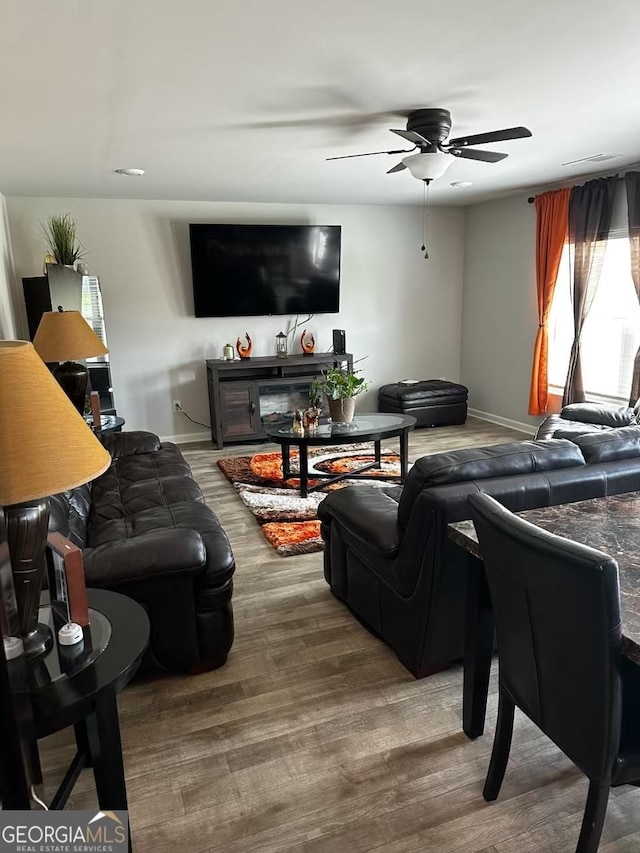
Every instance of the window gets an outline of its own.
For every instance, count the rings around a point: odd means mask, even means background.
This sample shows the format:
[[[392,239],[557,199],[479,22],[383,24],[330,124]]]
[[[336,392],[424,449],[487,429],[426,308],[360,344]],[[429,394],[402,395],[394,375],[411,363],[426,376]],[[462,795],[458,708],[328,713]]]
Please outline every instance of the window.
[[[108,346],[104,321],[103,307],[99,279],[95,276],[85,276],[82,277],[82,315],[105,346]],[[108,354],[85,360],[89,363],[109,362]]]
[[[594,263],[601,265],[600,283],[584,325],[582,335],[581,356],[585,393],[588,399],[621,402],[628,400],[632,379],[634,358],[640,342],[640,308],[631,275],[629,239],[626,234],[618,234],[597,245]],[[566,245],[562,258],[549,320],[549,382],[552,392],[561,394],[565,385],[574,331],[569,246]]]

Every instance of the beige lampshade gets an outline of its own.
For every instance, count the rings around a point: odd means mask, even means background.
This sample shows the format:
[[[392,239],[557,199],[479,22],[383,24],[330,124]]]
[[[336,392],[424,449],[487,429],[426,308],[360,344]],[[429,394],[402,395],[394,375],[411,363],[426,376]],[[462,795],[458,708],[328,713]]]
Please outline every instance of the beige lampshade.
[[[22,341],[0,341],[0,504],[5,506],[37,499],[70,489],[90,481],[105,471],[110,464],[111,458],[74,406],[30,343]]]
[[[36,350],[44,362],[53,362],[72,361],[78,359],[84,359],[106,354],[108,350],[78,311],[43,312],[33,343]]]

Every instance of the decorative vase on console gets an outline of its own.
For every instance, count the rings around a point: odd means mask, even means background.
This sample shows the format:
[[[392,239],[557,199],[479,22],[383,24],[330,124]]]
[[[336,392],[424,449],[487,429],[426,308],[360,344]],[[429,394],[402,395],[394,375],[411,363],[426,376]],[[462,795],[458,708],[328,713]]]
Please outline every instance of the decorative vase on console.
[[[236,343],[236,349],[240,358],[243,359],[249,359],[251,356],[253,347],[251,338],[248,333],[245,333],[246,345],[243,344],[239,336]]]
[[[315,350],[315,338],[311,332],[307,338],[307,331],[305,328],[302,333],[300,341],[303,354],[306,355],[313,355]]]

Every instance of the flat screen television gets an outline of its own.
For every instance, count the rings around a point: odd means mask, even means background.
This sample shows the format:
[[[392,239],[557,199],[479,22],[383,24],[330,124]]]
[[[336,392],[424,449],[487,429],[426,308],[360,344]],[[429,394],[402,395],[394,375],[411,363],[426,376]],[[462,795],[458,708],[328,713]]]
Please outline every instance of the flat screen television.
[[[204,224],[190,224],[190,237],[195,317],[217,317],[335,313],[339,311],[341,226],[292,225]]]

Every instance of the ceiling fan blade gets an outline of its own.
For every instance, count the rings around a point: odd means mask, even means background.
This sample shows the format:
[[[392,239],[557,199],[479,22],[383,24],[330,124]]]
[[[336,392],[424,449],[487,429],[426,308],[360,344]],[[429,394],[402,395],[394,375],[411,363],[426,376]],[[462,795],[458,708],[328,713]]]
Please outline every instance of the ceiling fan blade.
[[[366,156],[374,156],[382,154],[390,154],[409,153],[415,149],[415,147],[412,149],[405,149],[386,151],[370,152],[359,154],[349,155],[345,155],[333,157],[326,158],[326,160],[330,160],[347,159]]]
[[[387,174],[389,174],[401,171],[407,168],[405,164],[402,162],[398,163],[398,164],[387,171]]]
[[[414,131],[410,131],[397,129],[389,129],[394,133],[402,137],[407,140],[417,144],[422,144],[428,141],[418,133]]]
[[[244,123],[230,126],[234,128],[266,130],[272,129],[303,128],[317,128],[325,130],[329,128],[352,130],[362,130],[385,119],[389,120],[390,114],[386,113],[372,114],[346,113],[342,114],[296,119],[268,120]]]
[[[493,163],[499,162],[509,156],[508,154],[498,152],[474,149],[458,148],[448,148],[446,152],[460,158]]]
[[[448,145],[454,147],[462,147],[481,144],[531,137],[532,135],[531,131],[525,127],[515,127],[486,133],[467,136],[448,140]]]

